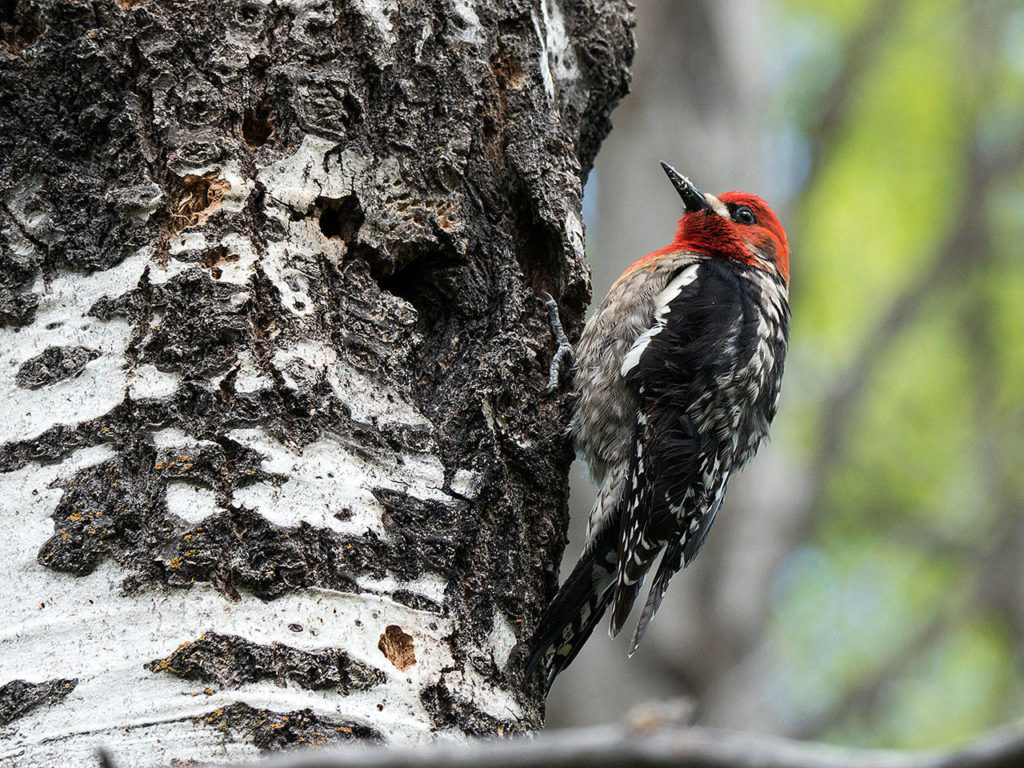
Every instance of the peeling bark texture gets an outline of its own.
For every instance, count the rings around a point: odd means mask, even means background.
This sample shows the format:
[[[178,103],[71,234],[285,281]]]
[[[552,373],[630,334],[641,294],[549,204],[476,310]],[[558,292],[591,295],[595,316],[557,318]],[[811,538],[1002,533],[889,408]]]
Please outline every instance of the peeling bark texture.
[[[2,765],[92,765],[99,745],[126,766],[241,757],[284,746],[356,738],[393,742],[518,732],[540,726],[543,709],[534,692],[520,692],[514,646],[528,636],[556,582],[556,564],[566,539],[567,401],[541,396],[552,345],[537,290],[556,295],[571,333],[577,331],[590,294],[580,211],[582,185],[627,83],[633,43],[629,0],[93,0],[0,0],[0,535],[0,577],[3,581],[0,690],[78,682],[40,705],[18,705],[0,743]]]

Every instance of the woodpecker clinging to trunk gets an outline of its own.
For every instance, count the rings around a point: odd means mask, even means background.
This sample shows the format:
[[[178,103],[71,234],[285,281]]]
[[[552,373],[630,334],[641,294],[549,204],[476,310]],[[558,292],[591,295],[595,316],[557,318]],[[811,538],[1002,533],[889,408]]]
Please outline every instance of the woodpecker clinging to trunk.
[[[631,655],[662,600],[671,576],[696,557],[721,506],[730,477],[754,455],[777,409],[788,334],[789,243],[776,216],[761,198],[746,193],[704,194],[666,163],[662,164],[685,206],[672,244],[637,261],[618,279],[585,327],[575,353],[576,408],[571,426],[575,443],[600,490],[589,520],[584,553],[546,612],[532,640],[527,676],[540,664],[546,688],[574,658],[606,610],[611,606],[610,635],[619,633],[656,558],[662,556],[631,643]]]

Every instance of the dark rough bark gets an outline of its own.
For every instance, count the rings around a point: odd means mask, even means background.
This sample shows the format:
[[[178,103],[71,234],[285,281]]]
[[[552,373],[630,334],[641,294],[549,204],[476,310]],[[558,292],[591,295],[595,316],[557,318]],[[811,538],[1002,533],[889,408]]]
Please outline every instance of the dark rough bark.
[[[51,400],[53,411],[21,394],[9,405],[10,428],[0,443],[0,478],[54,498],[49,536],[14,559],[45,579],[97,579],[114,572],[125,602],[210,586],[230,605],[251,595],[270,602],[320,589],[366,597],[368,580],[384,581],[377,594],[453,628],[444,638],[452,663],[418,693],[433,728],[476,734],[514,731],[540,724],[540,703],[525,695],[512,719],[485,714],[450,673],[471,671],[495,689],[513,691],[515,669],[503,670],[489,652],[499,615],[524,639],[551,590],[564,541],[568,447],[564,439],[565,401],[541,398],[550,345],[538,289],[558,296],[570,331],[577,330],[590,293],[579,212],[582,184],[627,82],[632,43],[628,0],[457,0],[327,0],[188,2],[19,0],[0,4],[0,330],[10,347],[0,362],[4,385]],[[227,685],[245,679],[332,686],[342,696],[351,684],[346,648],[322,656],[234,635],[205,626],[166,640],[204,651],[207,661],[162,653],[146,675],[176,672]],[[267,714],[240,698],[193,721],[264,749],[311,737],[399,736],[312,710]],[[310,524],[303,502],[279,496],[316,451],[333,451],[366,470],[349,502],[327,510],[327,525]],[[260,718],[290,717],[295,739],[260,737]],[[380,530],[337,530],[369,509],[380,516]],[[326,472],[303,481],[327,498],[343,480]],[[441,578],[444,593],[433,596],[410,586],[425,577]],[[382,647],[374,662],[393,676],[400,667]],[[38,502],[26,497],[3,499],[16,512]],[[432,466],[440,466],[437,482],[420,478]],[[370,665],[361,680],[384,674]],[[248,672],[233,668],[249,653]]]
[[[354,660],[346,652],[336,649],[313,652],[302,651],[279,644],[269,646],[257,644],[240,637],[208,633],[192,642],[182,644],[168,658],[154,660],[145,666],[150,670],[171,674],[184,679],[191,679],[216,684],[221,687],[237,687],[246,683],[269,678],[285,683],[291,682],[307,689],[333,689],[345,694],[354,690],[368,690],[385,682],[385,677],[379,670]]]
[[[97,357],[99,353],[82,347],[49,347],[43,352],[22,364],[17,371],[16,382],[19,386],[34,389],[79,375],[85,368],[88,362]]]
[[[216,728],[229,738],[250,741],[261,750],[277,750],[291,747],[318,746],[334,742],[358,740],[366,742],[381,742],[381,735],[372,728],[304,710],[281,714],[253,708],[243,703],[238,703],[225,708],[213,710],[199,720],[205,726]]]
[[[13,680],[0,687],[0,727],[6,726],[37,708],[61,701],[76,687],[77,679],[55,679],[36,684],[30,683],[23,680]]]

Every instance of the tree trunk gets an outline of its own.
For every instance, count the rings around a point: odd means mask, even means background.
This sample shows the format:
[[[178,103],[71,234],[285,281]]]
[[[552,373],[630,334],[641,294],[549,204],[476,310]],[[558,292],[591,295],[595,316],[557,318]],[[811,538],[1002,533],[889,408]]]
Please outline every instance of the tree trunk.
[[[101,744],[126,766],[237,757],[284,745],[361,738],[386,742],[515,732],[541,724],[541,702],[519,690],[513,646],[528,635],[553,587],[565,538],[568,449],[563,398],[542,398],[551,344],[537,290],[556,295],[572,333],[590,297],[580,212],[581,185],[627,84],[632,45],[628,0],[219,0],[215,4],[165,0],[1,0],[0,21],[0,376],[6,399],[0,407],[0,611],[0,764],[87,766]]]

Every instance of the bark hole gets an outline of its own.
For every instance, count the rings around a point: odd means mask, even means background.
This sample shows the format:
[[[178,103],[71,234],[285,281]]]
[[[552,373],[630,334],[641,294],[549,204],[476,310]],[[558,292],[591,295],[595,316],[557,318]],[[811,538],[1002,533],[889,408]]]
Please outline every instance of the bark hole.
[[[435,327],[440,319],[452,313],[451,297],[459,295],[457,290],[453,290],[450,284],[454,279],[458,266],[453,264],[449,255],[439,250],[421,250],[407,260],[403,258],[397,259],[402,266],[390,274],[380,274],[371,267],[379,286],[384,290],[408,302],[416,309],[425,332]]]
[[[559,296],[562,292],[560,285],[562,272],[560,235],[544,223],[532,223],[528,228],[523,246],[517,253],[520,266],[529,285],[536,291],[545,290]]]
[[[322,197],[317,198],[316,206],[319,211],[319,226],[325,237],[341,240],[344,244],[355,240],[365,219],[360,203],[355,195],[350,195],[337,199]]]
[[[527,82],[527,78],[517,58],[506,47],[503,43],[499,41],[497,51],[490,60],[491,71],[499,87],[502,91],[509,89],[520,90]]]
[[[244,110],[241,129],[244,140],[250,149],[255,149],[266,144],[275,131],[275,126],[270,117],[269,107],[262,101],[254,107],[249,107]]]
[[[400,671],[404,671],[416,663],[414,649],[413,638],[396,625],[388,625],[379,640],[378,647],[386,658]]]

